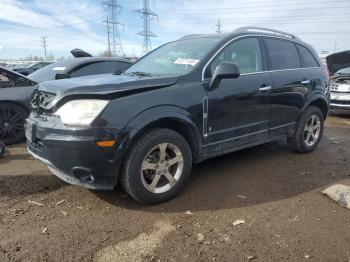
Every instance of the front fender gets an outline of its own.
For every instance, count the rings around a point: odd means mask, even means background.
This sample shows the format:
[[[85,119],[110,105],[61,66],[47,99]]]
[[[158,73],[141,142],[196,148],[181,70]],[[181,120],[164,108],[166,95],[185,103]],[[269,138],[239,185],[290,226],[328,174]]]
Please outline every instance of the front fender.
[[[159,106],[148,109],[137,115],[127,124],[125,128],[131,131],[129,137],[129,138],[133,138],[134,136],[152,123],[162,119],[172,119],[176,121],[179,121],[189,126],[192,130],[197,139],[201,139],[200,132],[198,126],[198,120],[191,118],[191,114],[184,109],[176,106],[165,105],[163,106]]]

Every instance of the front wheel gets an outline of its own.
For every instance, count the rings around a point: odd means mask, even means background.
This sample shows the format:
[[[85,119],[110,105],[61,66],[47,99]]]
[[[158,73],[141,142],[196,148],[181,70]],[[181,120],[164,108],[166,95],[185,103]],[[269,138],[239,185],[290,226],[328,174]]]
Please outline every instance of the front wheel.
[[[7,145],[15,144],[23,141],[25,137],[24,128],[25,119],[27,118],[27,114],[25,110],[21,107],[15,104],[9,103],[0,103],[0,140],[4,142]]]
[[[306,153],[314,151],[317,147],[322,137],[324,126],[324,118],[323,114],[319,108],[311,106],[303,113],[298,122],[296,131],[294,135],[288,139],[288,143],[291,148],[295,151],[302,153]]]
[[[127,193],[136,200],[142,203],[153,204],[166,201],[178,195],[184,187],[189,178],[192,166],[192,155],[191,150],[186,140],[178,133],[168,129],[159,128],[148,131],[138,139],[129,151],[126,158],[120,180]]]

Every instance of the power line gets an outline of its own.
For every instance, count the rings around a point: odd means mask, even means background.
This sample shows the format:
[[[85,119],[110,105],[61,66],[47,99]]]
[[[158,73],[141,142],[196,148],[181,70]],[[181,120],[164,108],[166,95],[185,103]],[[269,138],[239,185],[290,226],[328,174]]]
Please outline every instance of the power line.
[[[221,25],[222,27],[221,21],[219,18],[216,24],[216,31],[217,33],[221,33]]]
[[[149,8],[149,0],[143,0],[143,8],[141,9],[133,10],[137,13],[141,14],[143,18],[143,31],[142,31],[136,34],[143,36],[144,40],[143,41],[143,49],[144,53],[148,53],[152,48],[151,41],[151,37],[156,37],[158,36],[151,32],[150,25],[151,20],[159,16]]]
[[[46,41],[47,37],[43,36],[42,38],[41,36],[42,46],[44,48],[45,60],[46,62],[47,60],[47,39]]]
[[[118,5],[116,0],[109,0],[101,3],[102,5],[105,9],[107,15],[106,20],[103,20],[104,27],[107,33],[107,42],[109,54],[113,54],[113,56],[122,56],[124,53],[123,47],[121,39],[119,30],[119,26],[123,26],[123,24],[119,21],[117,17],[120,12],[121,12],[122,8],[120,5]],[[112,46],[113,48],[110,47]]]

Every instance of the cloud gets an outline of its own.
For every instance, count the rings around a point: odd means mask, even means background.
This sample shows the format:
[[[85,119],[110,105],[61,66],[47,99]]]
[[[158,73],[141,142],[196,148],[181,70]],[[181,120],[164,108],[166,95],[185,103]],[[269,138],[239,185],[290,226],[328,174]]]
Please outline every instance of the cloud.
[[[215,33],[216,29],[215,24],[219,18],[222,24],[221,32],[230,32],[238,27],[247,25],[269,27],[294,33],[320,50],[325,49],[333,49],[336,40],[338,48],[348,48],[350,32],[348,26],[350,19],[347,13],[350,7],[347,0],[336,0],[336,5],[328,1],[309,1],[295,0],[286,2],[273,0],[236,0],[233,5],[231,0],[210,1],[206,0],[163,0],[161,1],[150,1],[150,7],[160,16],[151,22],[151,31],[159,36],[152,39],[152,46],[156,47],[166,42],[174,40],[186,34],[201,33]],[[91,0],[0,0],[0,42],[3,47],[0,51],[0,57],[18,57],[20,53],[43,53],[40,41],[40,36],[48,36],[48,52],[59,53],[66,52],[71,49],[78,47],[95,54],[106,50],[107,36],[103,31],[101,22],[105,16],[105,12],[99,1]],[[133,11],[142,7],[142,1],[119,0],[118,4],[123,6],[122,12],[118,14],[118,18],[124,25],[124,30],[120,27],[120,34],[124,49],[128,55],[135,54],[140,56],[143,41],[142,37],[135,34],[143,30],[143,19]]]
[[[5,20],[5,21],[17,24],[21,24],[26,26],[39,28],[46,29],[51,29],[64,26],[63,24],[48,15],[42,14],[35,11],[31,9],[24,3],[20,1],[16,0],[0,0],[0,20]]]

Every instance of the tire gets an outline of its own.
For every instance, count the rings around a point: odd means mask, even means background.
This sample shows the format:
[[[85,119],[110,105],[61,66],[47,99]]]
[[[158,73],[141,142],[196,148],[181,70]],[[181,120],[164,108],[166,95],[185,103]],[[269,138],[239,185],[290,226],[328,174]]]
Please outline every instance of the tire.
[[[296,131],[293,136],[288,138],[287,141],[290,148],[294,151],[301,153],[306,153],[313,152],[317,147],[322,138],[324,127],[324,118],[323,114],[319,108],[312,106],[310,106],[301,116],[298,122]],[[313,128],[316,128],[317,124],[313,124],[317,122],[317,118],[319,121],[319,131],[315,130],[309,128],[311,121],[312,123]],[[311,131],[315,136],[309,135]],[[316,139],[316,134],[318,134]],[[313,117],[315,117],[313,121]]]
[[[192,167],[192,155],[191,150],[186,140],[179,134],[172,130],[161,128],[157,128],[148,131],[136,140],[128,152],[125,159],[120,179],[122,186],[128,194],[138,202],[146,204],[154,204],[163,202],[173,198],[179,194],[185,186],[189,178]],[[174,178],[168,179],[170,174]],[[152,187],[152,182],[154,182],[155,187]]]
[[[20,142],[24,140],[25,136],[24,126],[25,120],[28,115],[26,111],[21,107],[15,104],[9,103],[0,103],[0,141],[3,141],[7,145],[15,144]]]
[[[0,141],[0,158],[2,158],[6,151],[6,148],[4,143]]]

